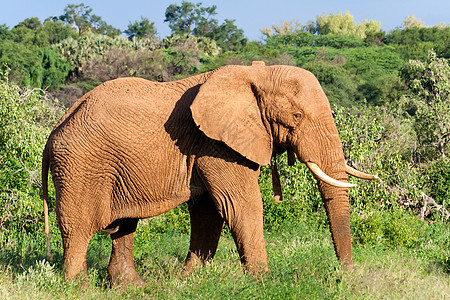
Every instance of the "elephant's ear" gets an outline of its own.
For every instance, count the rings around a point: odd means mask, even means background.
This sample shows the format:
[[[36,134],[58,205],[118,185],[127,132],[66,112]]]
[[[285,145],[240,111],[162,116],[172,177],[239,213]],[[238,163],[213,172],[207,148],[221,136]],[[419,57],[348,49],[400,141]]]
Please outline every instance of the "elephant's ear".
[[[260,110],[257,103],[256,86],[255,84],[256,78],[260,77],[264,71],[265,67],[261,66],[244,67],[242,66],[227,66],[215,71],[200,88],[198,93],[191,106],[191,110],[194,121],[205,134],[210,138],[224,142],[228,146],[250,160],[260,165],[265,165],[269,163],[272,153],[272,137],[264,125],[262,119]]]

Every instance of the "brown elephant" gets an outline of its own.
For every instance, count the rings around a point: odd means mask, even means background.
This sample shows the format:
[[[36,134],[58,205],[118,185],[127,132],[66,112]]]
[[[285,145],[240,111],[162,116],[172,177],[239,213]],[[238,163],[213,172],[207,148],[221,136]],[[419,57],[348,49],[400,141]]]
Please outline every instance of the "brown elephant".
[[[134,234],[139,219],[156,216],[188,201],[191,219],[191,240],[186,262],[187,268],[214,256],[224,222],[228,224],[244,267],[251,272],[268,269],[263,232],[263,208],[258,181],[260,167],[269,163],[273,155],[288,151],[291,162],[295,161],[295,156],[309,167],[316,176],[328,217],[337,257],[348,267],[352,264],[348,193],[347,173],[361,177],[374,178],[346,167],[341,144],[328,101],[316,78],[308,71],[293,66],[266,66],[258,61],[251,66],[228,66],[176,82],[158,83],[136,78],[117,79],[102,84],[78,100],[62,118],[51,133],[44,150],[42,169],[44,208],[47,216],[47,180],[50,167],[56,191],[56,213],[64,249],[64,265],[67,279],[86,271],[86,253],[89,241],[97,231],[106,231],[112,235],[112,252],[107,272],[113,282],[128,282],[143,283],[134,269],[132,251]]]

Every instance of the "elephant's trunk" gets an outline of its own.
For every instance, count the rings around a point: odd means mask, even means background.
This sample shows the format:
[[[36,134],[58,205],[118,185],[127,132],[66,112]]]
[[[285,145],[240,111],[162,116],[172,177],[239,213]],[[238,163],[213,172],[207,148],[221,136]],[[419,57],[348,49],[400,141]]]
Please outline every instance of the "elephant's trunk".
[[[319,189],[321,193],[324,203],[330,226],[330,229],[337,257],[348,270],[352,265],[352,250],[351,243],[350,222],[350,218],[348,196],[348,188],[339,188],[333,187],[321,181],[318,181]]]
[[[346,171],[347,170],[344,157],[338,136],[336,135],[337,139],[332,142],[332,149],[322,156],[321,166],[326,174],[339,182],[344,183],[342,187],[334,186],[321,179],[317,180],[318,185],[326,211],[328,218],[333,241],[337,257],[348,270],[352,265],[352,252],[350,226],[350,217],[348,195],[348,177]]]
[[[316,177],[318,186],[322,197],[330,225],[330,229],[337,257],[343,264],[347,268],[351,268],[352,262],[351,233],[350,235],[350,218],[348,196],[348,188],[355,185],[348,184],[347,169],[341,144],[333,122],[328,126],[330,132],[335,134],[326,135],[328,138],[322,143],[316,139],[317,147],[322,151],[310,152],[303,150],[310,145],[304,146],[300,145],[294,149],[300,161],[304,161]],[[311,155],[307,154],[314,153]]]

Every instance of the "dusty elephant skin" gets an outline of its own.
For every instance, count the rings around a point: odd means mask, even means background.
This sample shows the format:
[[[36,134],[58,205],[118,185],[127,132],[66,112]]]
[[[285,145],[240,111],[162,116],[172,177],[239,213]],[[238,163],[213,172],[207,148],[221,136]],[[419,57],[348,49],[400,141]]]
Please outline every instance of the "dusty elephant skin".
[[[351,266],[352,260],[349,215],[347,172],[340,140],[333,120],[329,103],[316,78],[306,70],[289,66],[267,66],[256,62],[251,66],[227,66],[214,71],[175,82],[159,83],[136,78],[117,79],[102,84],[78,100],[67,112],[52,131],[44,150],[42,176],[44,191],[44,207],[47,212],[47,177],[50,169],[55,187],[57,220],[63,242],[66,279],[86,273],[86,253],[89,241],[96,232],[105,231],[111,234],[113,247],[108,272],[112,282],[119,282],[143,284],[135,270],[132,257],[133,239],[138,220],[158,215],[190,200],[191,240],[186,262],[187,269],[214,256],[224,221],[229,226],[245,269],[251,272],[267,271],[267,259],[263,234],[263,208],[258,182],[260,166],[268,164],[273,155],[288,151],[291,163],[296,158],[309,166],[316,176],[326,209],[337,256],[346,266]]]

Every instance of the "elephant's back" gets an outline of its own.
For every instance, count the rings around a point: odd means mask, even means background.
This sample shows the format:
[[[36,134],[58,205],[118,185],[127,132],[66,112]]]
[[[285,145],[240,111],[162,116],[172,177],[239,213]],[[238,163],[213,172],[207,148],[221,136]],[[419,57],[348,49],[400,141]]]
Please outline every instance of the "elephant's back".
[[[124,195],[131,199],[145,199],[149,200],[172,197],[166,193],[176,181],[184,182],[176,193],[187,194],[188,174],[186,169],[181,176],[187,177],[182,179],[173,174],[178,168],[186,168],[186,153],[181,153],[178,149],[183,146],[175,139],[179,137],[177,128],[187,129],[195,126],[189,113],[188,101],[179,109],[183,93],[170,89],[167,84],[155,83],[135,78],[125,78],[104,83],[84,96],[71,108],[54,129],[47,143],[46,150],[49,155],[51,169],[55,179],[63,186],[73,179],[85,177],[84,181],[77,182],[77,186],[82,186],[84,182],[110,182],[109,186],[114,187],[112,193],[120,197]],[[174,118],[174,110],[178,114],[187,114],[183,117],[178,115]],[[154,186],[153,190],[147,190],[147,186]],[[152,182],[158,178],[157,184]]]

